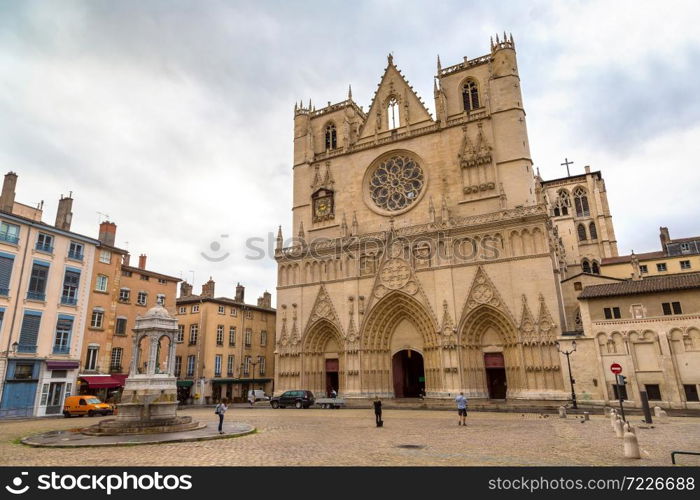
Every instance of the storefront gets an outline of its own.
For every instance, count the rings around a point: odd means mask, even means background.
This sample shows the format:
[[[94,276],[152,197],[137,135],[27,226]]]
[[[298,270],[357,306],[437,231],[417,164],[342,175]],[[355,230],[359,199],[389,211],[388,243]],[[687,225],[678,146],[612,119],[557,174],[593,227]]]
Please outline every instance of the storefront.
[[[39,383],[40,395],[36,416],[51,416],[63,414],[63,404],[66,396],[71,395],[75,381],[76,371],[79,367],[79,361],[75,360],[45,360],[44,366]]]
[[[193,380],[177,380],[177,396],[178,400],[181,405],[187,404],[191,404],[191,397],[192,399],[191,390],[193,384]]]
[[[4,382],[2,397],[0,404],[0,418],[5,417],[28,417],[34,415],[34,409],[41,362],[37,360],[14,359],[10,359],[8,363],[6,380]]]
[[[98,398],[102,401],[112,403],[118,403],[120,400],[125,381],[128,375],[124,374],[113,374],[109,375],[99,375],[79,376],[78,381],[79,387],[78,394],[83,395],[92,395]]]
[[[234,402],[246,402],[248,391],[254,388],[264,390],[265,393],[271,395],[272,391],[271,384],[274,379],[268,378],[259,378],[254,379],[248,378],[241,378],[237,379],[231,378],[224,378],[220,379],[211,379],[211,403],[218,403],[224,398]]]

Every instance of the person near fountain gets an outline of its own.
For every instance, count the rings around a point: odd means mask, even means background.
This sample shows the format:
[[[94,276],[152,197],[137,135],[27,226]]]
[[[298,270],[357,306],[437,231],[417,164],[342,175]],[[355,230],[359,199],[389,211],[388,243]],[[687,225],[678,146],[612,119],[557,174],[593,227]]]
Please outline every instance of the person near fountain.
[[[224,416],[228,408],[228,400],[224,399],[217,405],[215,409],[215,414],[219,415],[219,423],[218,430],[220,434],[224,434],[223,430],[223,426]]]

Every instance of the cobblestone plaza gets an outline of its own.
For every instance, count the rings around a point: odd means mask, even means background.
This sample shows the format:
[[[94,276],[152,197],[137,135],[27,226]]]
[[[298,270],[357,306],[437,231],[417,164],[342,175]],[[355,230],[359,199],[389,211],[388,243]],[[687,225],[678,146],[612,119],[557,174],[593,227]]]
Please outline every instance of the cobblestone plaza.
[[[479,465],[513,466],[598,465],[671,465],[671,450],[700,450],[700,417],[672,417],[665,423],[655,423],[653,428],[643,428],[640,415],[629,418],[637,430],[642,456],[641,460],[624,459],[622,439],[616,439],[609,420],[600,412],[583,424],[577,416],[561,419],[554,415],[542,416],[537,414],[470,412],[467,427],[457,426],[457,412],[430,410],[388,410],[384,412],[385,427],[376,429],[372,411],[359,409],[333,410],[304,410],[234,407],[226,415],[227,422],[242,421],[257,427],[257,434],[230,439],[210,441],[115,447],[66,449],[33,448],[18,443],[22,437],[41,432],[69,429],[95,423],[98,419],[40,419],[4,421],[0,427],[0,465],[5,466],[309,466],[456,466]],[[180,412],[213,426],[216,418],[211,407]],[[686,456],[679,459],[680,464],[700,465],[699,457]]]

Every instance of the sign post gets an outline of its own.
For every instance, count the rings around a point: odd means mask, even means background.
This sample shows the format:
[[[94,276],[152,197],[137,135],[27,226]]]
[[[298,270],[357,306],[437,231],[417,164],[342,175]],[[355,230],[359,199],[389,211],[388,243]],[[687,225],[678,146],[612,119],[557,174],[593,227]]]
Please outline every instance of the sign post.
[[[615,374],[616,380],[617,391],[619,400],[621,417],[623,421],[626,421],[624,411],[623,403],[624,399],[623,394],[623,390],[625,387],[626,381],[626,377],[623,375],[621,375],[622,370],[622,366],[618,363],[613,363],[610,367],[611,372]]]

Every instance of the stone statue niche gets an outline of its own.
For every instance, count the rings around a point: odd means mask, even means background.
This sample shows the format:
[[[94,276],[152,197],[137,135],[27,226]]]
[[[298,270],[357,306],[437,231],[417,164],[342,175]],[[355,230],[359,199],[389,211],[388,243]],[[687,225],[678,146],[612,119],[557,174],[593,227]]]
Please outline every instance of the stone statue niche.
[[[117,411],[116,419],[104,420],[100,424],[83,429],[83,433],[104,435],[176,432],[199,429],[207,425],[192,421],[191,417],[177,417],[177,394],[176,377],[173,375],[176,349],[175,336],[178,330],[177,320],[169,314],[163,306],[158,304],[142,316],[137,317],[133,331],[133,355],[129,373]]]

